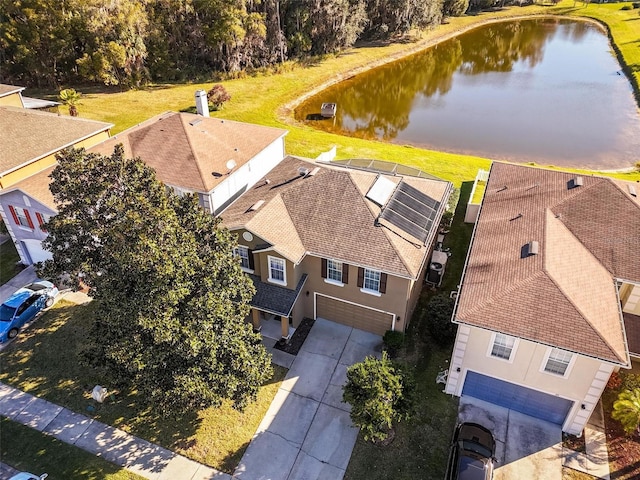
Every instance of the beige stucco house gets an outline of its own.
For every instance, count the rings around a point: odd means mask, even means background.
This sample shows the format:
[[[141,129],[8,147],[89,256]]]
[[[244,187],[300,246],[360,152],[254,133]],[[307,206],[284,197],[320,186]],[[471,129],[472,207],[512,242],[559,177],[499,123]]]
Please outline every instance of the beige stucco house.
[[[640,354],[640,216],[640,185],[594,176],[585,176],[524,166],[494,163],[491,169],[458,294],[453,321],[459,325],[445,391],[456,396],[468,395],[562,425],[564,431],[574,434],[581,432],[594,409],[613,370],[631,367],[631,357]]]
[[[47,234],[40,227],[54,212],[52,198],[48,191],[49,175],[56,164],[56,154],[67,147],[86,148],[108,139],[112,124],[74,117],[63,116],[24,107],[24,99],[21,94],[23,88],[0,84],[0,214],[16,247],[22,263],[29,264],[49,258],[50,254],[42,249],[41,242]]]
[[[288,337],[292,328],[296,328],[304,317],[327,319],[382,335],[387,330],[403,331],[408,323],[420,293],[440,220],[452,188],[451,183],[433,178],[420,178],[408,175],[387,175],[378,172],[358,170],[336,164],[318,163],[289,156],[220,214],[224,225],[238,234],[237,254],[256,287],[257,293],[252,302],[252,322],[257,330],[266,319],[280,320],[282,337]]]

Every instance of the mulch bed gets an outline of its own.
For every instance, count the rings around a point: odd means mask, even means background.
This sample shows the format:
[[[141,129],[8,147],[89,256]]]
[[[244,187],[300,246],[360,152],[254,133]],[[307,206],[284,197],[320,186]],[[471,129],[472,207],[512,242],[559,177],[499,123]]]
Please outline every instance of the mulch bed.
[[[288,342],[277,341],[274,348],[293,355],[297,355],[313,325],[315,320],[308,318],[304,318],[291,337]]]
[[[580,436],[571,435],[564,432],[562,434],[563,447],[567,448],[580,453],[586,453],[586,446],[584,434]]]
[[[609,477],[613,480],[630,480],[640,478],[640,438],[637,436],[630,436],[626,435],[620,423],[611,418],[611,414],[613,402],[617,398],[617,394],[607,389],[603,397],[604,418],[610,467],[611,472]]]

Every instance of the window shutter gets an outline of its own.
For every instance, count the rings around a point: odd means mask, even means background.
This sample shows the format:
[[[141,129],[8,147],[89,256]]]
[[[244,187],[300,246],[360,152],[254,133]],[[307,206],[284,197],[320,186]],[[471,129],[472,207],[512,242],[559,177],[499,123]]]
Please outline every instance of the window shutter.
[[[342,266],[342,283],[344,284],[348,284],[348,279],[349,265],[345,263],[343,263]]]
[[[28,210],[24,209],[24,212],[29,226],[32,230],[34,227],[33,223],[32,221]]]
[[[327,259],[323,258],[321,260],[321,274],[322,278],[327,278]]]
[[[254,271],[255,267],[253,254],[253,250],[249,249],[248,250],[248,257],[249,269]]]
[[[364,283],[364,268],[360,267],[358,269],[358,275],[357,286],[359,287],[363,287]]]
[[[36,212],[36,216],[39,226],[42,231],[46,231],[46,229],[44,227],[44,219],[42,215],[38,212]]]
[[[14,222],[18,225],[20,224],[15,210],[13,206],[9,205],[9,209],[13,218]]]
[[[381,273],[380,276],[380,283],[379,292],[382,293],[386,293],[387,279],[387,274],[385,273]]]

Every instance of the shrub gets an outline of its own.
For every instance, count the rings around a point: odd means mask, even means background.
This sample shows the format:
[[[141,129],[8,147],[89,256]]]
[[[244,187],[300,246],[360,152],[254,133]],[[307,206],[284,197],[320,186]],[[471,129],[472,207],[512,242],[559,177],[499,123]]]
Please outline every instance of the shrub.
[[[613,403],[612,419],[619,421],[627,434],[638,433],[640,425],[640,389],[636,389],[632,390],[624,390],[618,395],[618,399]]]
[[[354,424],[361,428],[365,440],[385,440],[389,435],[393,422],[408,419],[411,415],[413,396],[415,384],[411,370],[407,367],[392,362],[384,351],[381,360],[368,356],[364,361],[351,366],[347,371],[347,381],[343,393],[343,401],[350,404],[352,408],[350,415]]]
[[[640,389],[640,374],[629,373],[619,374],[621,381],[621,388],[624,390],[631,390]]]
[[[231,96],[226,90],[224,86],[220,84],[216,84],[207,92],[207,96],[208,102],[212,104],[215,110],[220,109],[225,102],[231,100]]]
[[[431,336],[438,344],[445,345],[450,345],[455,338],[457,327],[451,320],[454,306],[454,300],[445,295],[437,295],[430,299],[427,305],[427,327]]]
[[[394,358],[403,346],[404,344],[404,334],[401,332],[388,330],[383,337],[383,341],[385,349],[388,353],[390,357]]]
[[[622,379],[621,375],[617,372],[613,372],[610,377],[607,384],[607,388],[614,391],[618,391],[622,385]]]

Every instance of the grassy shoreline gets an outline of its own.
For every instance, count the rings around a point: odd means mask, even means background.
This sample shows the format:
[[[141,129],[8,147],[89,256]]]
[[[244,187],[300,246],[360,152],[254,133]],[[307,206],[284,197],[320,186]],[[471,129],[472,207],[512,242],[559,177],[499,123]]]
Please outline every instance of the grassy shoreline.
[[[363,157],[389,160],[420,168],[460,186],[461,181],[472,180],[479,168],[488,169],[491,159],[427,150],[415,147],[349,137],[323,132],[295,121],[292,114],[292,107],[303,98],[334,83],[388,62],[410,55],[465,31],[488,23],[518,18],[553,15],[586,20],[594,20],[606,25],[612,42],[616,47],[639,98],[638,87],[640,76],[640,52],[636,44],[640,34],[640,23],[627,20],[637,18],[638,10],[620,11],[622,4],[596,4],[573,6],[573,1],[565,0],[556,6],[536,5],[506,8],[500,11],[454,18],[432,30],[423,33],[412,41],[356,47],[335,56],[329,56],[310,65],[285,66],[282,73],[241,78],[222,82],[233,97],[220,112],[212,112],[212,116],[282,128],[290,130],[286,140],[288,153],[312,158],[336,145],[338,158]],[[194,105],[193,94],[196,89],[210,88],[212,81],[207,83],[152,85],[144,89],[121,92],[99,92],[85,94],[80,110],[81,116],[114,123],[113,133],[117,133],[165,111],[181,111]],[[626,173],[608,171],[607,175],[633,181],[640,180],[640,172]],[[561,168],[590,174],[591,170]]]

